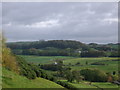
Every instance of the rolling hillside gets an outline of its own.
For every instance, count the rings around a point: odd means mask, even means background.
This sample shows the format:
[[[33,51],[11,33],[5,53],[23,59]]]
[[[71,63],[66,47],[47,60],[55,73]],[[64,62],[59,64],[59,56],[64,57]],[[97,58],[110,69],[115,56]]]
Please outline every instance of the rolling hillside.
[[[2,86],[4,88],[65,88],[53,82],[42,78],[38,78],[33,80],[30,80],[25,77],[19,75],[4,68],[3,67],[3,72],[1,73],[3,73],[2,77],[3,81]]]

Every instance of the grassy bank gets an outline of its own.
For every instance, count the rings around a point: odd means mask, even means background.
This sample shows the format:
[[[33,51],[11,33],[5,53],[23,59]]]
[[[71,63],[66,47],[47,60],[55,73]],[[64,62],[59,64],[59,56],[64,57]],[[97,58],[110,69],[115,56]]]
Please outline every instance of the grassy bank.
[[[63,87],[53,82],[42,78],[38,78],[33,80],[30,80],[25,77],[19,75],[4,68],[3,67],[3,71],[2,75],[3,73],[2,77],[3,81],[2,79],[3,83],[2,81],[2,87],[5,88],[63,88]]]

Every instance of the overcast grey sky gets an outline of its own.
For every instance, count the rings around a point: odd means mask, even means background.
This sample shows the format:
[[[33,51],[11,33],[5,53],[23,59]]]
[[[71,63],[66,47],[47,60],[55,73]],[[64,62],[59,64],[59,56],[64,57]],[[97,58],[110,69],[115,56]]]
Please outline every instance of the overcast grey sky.
[[[80,41],[86,43],[94,42],[97,43],[117,43],[118,41],[118,9],[117,2],[115,3],[111,2],[102,2],[104,3],[97,2],[93,2],[89,3],[85,2],[75,2],[77,3],[70,2],[72,3],[64,2],[55,3],[53,2],[44,2],[46,3],[40,2],[29,2],[23,3],[19,2],[13,3],[2,3],[2,12],[3,16],[2,17],[3,21],[2,23],[4,34],[8,41],[21,41],[40,40],[62,40],[60,39],[69,40],[75,40]]]

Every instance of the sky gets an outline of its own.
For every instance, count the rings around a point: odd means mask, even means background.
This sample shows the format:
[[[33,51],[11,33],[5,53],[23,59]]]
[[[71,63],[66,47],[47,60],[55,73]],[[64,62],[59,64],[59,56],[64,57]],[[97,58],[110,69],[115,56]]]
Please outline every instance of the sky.
[[[2,3],[2,27],[4,34],[4,35],[7,39],[8,42],[25,41],[47,40],[75,40],[86,43],[92,43],[90,42],[97,43],[117,43],[118,41],[118,3],[116,2],[88,2],[90,3],[84,2],[57,2],[10,2]]]

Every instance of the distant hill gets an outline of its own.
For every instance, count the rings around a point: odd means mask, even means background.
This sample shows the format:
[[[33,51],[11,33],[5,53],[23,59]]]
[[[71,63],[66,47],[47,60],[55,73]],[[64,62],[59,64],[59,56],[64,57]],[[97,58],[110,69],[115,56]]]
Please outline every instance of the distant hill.
[[[89,47],[85,44],[78,41],[66,40],[51,40],[49,41],[41,41],[27,42],[17,42],[7,43],[7,46],[12,49],[27,49],[34,48],[39,49],[48,47],[52,47],[61,49],[70,48],[76,49],[81,48],[87,48]]]
[[[73,56],[90,57],[99,57],[103,56],[101,57],[110,56],[115,57],[119,56],[118,53],[118,45],[120,45],[119,43],[113,44],[114,43],[102,44],[92,43],[86,44],[79,41],[67,40],[54,40],[46,41],[40,40],[42,41],[26,42],[15,42],[7,43],[7,47],[8,47],[13,50],[11,51],[15,54],[20,55],[30,55],[47,56]]]

